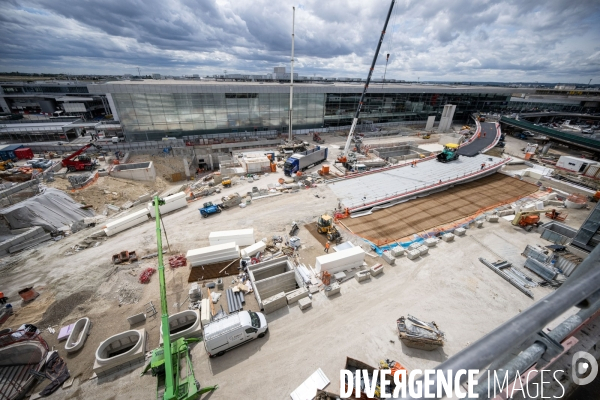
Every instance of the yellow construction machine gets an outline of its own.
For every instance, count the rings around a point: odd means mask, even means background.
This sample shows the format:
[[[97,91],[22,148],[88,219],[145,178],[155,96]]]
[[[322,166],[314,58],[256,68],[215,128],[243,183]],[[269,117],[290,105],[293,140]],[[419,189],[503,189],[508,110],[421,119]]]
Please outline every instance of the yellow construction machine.
[[[317,228],[317,232],[321,234],[326,234],[327,238],[330,242],[334,242],[340,240],[341,236],[338,230],[333,224],[333,217],[327,214],[323,214],[318,218],[316,226]]]
[[[222,183],[223,187],[231,187],[232,183],[231,178],[229,177],[223,177],[222,179]]]
[[[13,168],[14,168],[14,164],[10,161],[12,160],[7,160],[5,161],[0,161],[0,170],[3,171]]]

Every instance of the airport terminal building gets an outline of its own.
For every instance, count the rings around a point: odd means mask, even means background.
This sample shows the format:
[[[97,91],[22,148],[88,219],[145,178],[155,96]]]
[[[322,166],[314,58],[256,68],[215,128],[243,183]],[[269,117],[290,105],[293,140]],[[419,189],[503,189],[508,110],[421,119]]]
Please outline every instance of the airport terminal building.
[[[289,81],[246,81],[242,79],[166,80],[149,80],[123,80],[94,84],[69,82],[29,83],[0,83],[0,106],[5,113],[55,113],[58,109],[62,116],[77,116],[85,120],[109,114],[120,123],[127,141],[157,140],[166,136],[175,137],[220,133],[271,131],[287,132],[289,119]],[[393,83],[374,82],[370,86],[361,113],[361,123],[422,122],[432,115],[440,117],[445,104],[457,105],[453,121],[466,124],[473,112],[505,111],[542,111],[600,112],[598,91],[568,93],[564,91],[545,93],[540,89],[493,86]],[[294,83],[293,130],[345,127],[351,124],[364,84],[360,82],[302,81]]]

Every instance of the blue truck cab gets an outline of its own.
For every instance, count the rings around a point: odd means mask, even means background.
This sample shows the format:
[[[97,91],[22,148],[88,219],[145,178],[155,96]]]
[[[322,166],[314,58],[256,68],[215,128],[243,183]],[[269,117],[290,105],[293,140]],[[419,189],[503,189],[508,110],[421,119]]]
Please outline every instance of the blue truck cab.
[[[287,176],[291,176],[299,171],[303,171],[312,166],[318,164],[327,159],[328,149],[317,146],[315,148],[301,153],[296,153],[287,158],[284,164],[284,174]]]

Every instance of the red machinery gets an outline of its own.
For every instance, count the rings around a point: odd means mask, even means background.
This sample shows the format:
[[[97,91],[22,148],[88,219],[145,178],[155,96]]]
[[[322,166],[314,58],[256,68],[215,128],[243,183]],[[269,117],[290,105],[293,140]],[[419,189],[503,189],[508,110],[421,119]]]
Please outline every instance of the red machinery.
[[[69,172],[79,171],[83,170],[90,171],[96,166],[96,163],[92,161],[90,157],[86,154],[82,154],[89,148],[93,146],[100,150],[101,146],[96,145],[93,143],[89,143],[84,146],[80,149],[70,155],[66,157],[62,160],[62,166],[67,168]]]

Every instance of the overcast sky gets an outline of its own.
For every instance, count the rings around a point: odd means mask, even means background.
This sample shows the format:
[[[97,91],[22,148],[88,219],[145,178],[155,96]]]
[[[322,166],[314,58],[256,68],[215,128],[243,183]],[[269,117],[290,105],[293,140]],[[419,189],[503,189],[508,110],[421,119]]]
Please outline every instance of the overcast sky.
[[[289,66],[291,48],[292,6],[296,6],[295,72],[304,75],[365,78],[390,4],[390,0],[309,0],[298,2],[283,0],[110,0],[97,1],[77,0],[1,0],[0,5],[0,71],[61,73],[136,74],[139,66],[143,75],[157,73],[175,75],[238,73],[266,74],[272,72],[274,66]],[[600,0],[509,0],[505,1],[429,0],[398,0],[384,42],[374,77],[381,78],[384,72],[386,52],[391,54],[386,77],[407,80],[509,81],[554,82],[600,83]]]

